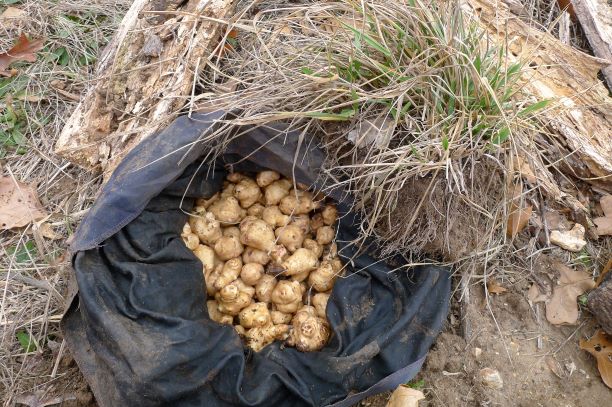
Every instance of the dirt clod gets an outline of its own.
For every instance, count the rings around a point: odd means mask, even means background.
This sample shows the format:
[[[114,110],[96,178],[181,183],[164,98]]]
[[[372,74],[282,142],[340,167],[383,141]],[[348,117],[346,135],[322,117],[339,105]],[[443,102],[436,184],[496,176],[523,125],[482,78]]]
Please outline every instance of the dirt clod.
[[[495,389],[503,389],[503,380],[500,374],[497,370],[490,368],[483,368],[478,372],[478,377],[482,384],[488,387]]]

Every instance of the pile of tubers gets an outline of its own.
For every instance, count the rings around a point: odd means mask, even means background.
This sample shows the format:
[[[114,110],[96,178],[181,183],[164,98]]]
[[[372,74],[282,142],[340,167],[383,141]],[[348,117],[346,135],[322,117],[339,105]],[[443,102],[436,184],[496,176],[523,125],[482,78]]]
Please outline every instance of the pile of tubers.
[[[186,245],[202,262],[208,300],[207,305],[210,318],[218,323],[232,325],[255,352],[276,340],[281,340],[303,352],[320,350],[329,340],[330,328],[326,316],[326,306],[335,280],[342,270],[342,264],[338,258],[334,227],[338,214],[335,205],[325,202],[325,197],[308,191],[304,185],[296,184],[274,171],[262,171],[254,179],[240,173],[229,173],[221,191],[208,199],[199,199],[181,235]]]

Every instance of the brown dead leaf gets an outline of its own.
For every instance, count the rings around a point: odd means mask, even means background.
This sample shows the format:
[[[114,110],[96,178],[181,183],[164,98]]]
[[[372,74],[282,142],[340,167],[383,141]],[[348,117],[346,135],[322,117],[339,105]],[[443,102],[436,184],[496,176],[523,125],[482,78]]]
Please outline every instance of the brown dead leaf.
[[[510,206],[510,213],[507,222],[507,236],[513,238],[524,229],[526,225],[527,225],[533,211],[533,207],[531,205],[527,205],[521,198],[523,191],[522,184],[516,184],[511,187],[512,200]]]
[[[21,94],[17,96],[16,97],[17,100],[25,101],[35,103],[44,100],[44,97],[42,96],[30,94]]]
[[[612,388],[612,338],[602,330],[599,330],[588,340],[581,339],[579,344],[581,349],[585,350],[593,355],[596,359],[599,372],[604,383],[610,388]]]
[[[544,359],[546,364],[553,374],[560,378],[564,378],[565,375],[561,372],[563,372],[561,367],[554,357],[550,356],[548,356]]]
[[[604,195],[600,200],[600,204],[605,216],[601,217],[594,218],[593,221],[597,227],[596,231],[599,236],[612,235],[612,195]]]
[[[605,275],[612,270],[612,257],[611,257],[606,264],[603,269],[596,281],[596,286],[599,286],[604,279]]]
[[[503,293],[507,291],[507,289],[499,284],[495,279],[492,279],[487,282],[487,291],[491,294],[499,294]]]
[[[513,238],[524,229],[527,225],[533,211],[533,208],[530,204],[528,207],[522,208],[515,207],[509,216],[507,226],[507,235],[512,238]]]
[[[533,185],[535,185],[537,181],[536,177],[530,166],[528,162],[525,158],[521,156],[517,156],[514,165],[515,171],[519,173],[526,181]]]
[[[604,195],[600,200],[600,204],[605,217],[612,217],[612,195]]]
[[[594,218],[593,221],[597,228],[596,232],[599,236],[612,235],[612,216],[608,216],[610,217],[602,217]]]
[[[12,63],[20,61],[32,62],[36,62],[36,52],[43,48],[44,43],[44,39],[40,39],[31,41],[23,34],[21,35],[11,49],[4,53],[0,53],[0,75],[8,75],[9,73],[7,70]]]
[[[39,201],[35,187],[16,181],[9,177],[0,177],[0,229],[9,229],[24,226],[33,221],[39,220],[48,215]]]
[[[555,268],[560,274],[558,284],[554,286],[552,296],[550,300],[546,305],[546,317],[549,322],[553,324],[576,324],[578,317],[578,312],[577,297],[589,290],[594,288],[595,284],[590,275],[584,271],[574,270],[561,263],[555,263]]]
[[[0,20],[4,20],[17,19],[24,17],[27,13],[23,10],[15,7],[13,7],[8,6],[0,16]]]
[[[388,402],[387,403],[386,407],[418,407],[419,401],[425,398],[424,394],[420,391],[406,386],[400,385],[392,394]]]
[[[576,15],[575,11],[571,2],[571,0],[557,0],[558,4],[560,10],[563,10],[567,12],[570,16],[572,20],[572,21],[576,21],[577,16]]]
[[[548,297],[545,293],[541,293],[537,285],[538,284],[532,284],[528,291],[527,298],[533,303],[544,302],[549,299],[548,298]]]
[[[40,391],[37,391],[33,393],[27,393],[17,396],[15,400],[15,403],[25,405],[29,407],[46,407],[50,406],[57,405],[66,401],[76,400],[76,396],[72,394],[68,394],[61,397],[45,398],[44,396],[44,392]]]

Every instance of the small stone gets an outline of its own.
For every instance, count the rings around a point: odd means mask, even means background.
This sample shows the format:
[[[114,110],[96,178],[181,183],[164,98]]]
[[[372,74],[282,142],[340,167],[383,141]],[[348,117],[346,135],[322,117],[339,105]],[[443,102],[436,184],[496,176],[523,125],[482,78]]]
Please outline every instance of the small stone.
[[[480,357],[482,353],[482,349],[478,347],[476,347],[472,349],[472,353],[475,358],[479,358]]]
[[[483,385],[495,389],[503,389],[503,382],[502,378],[500,374],[497,370],[489,368],[482,368],[478,374],[479,378]]]
[[[563,231],[555,230],[551,232],[550,237],[550,242],[566,250],[574,252],[579,252],[587,243],[585,239],[584,240],[585,229],[582,225],[577,223],[570,231]]]
[[[151,57],[159,57],[163,49],[163,44],[159,36],[151,34],[146,36],[142,49],[142,53],[146,56]]]

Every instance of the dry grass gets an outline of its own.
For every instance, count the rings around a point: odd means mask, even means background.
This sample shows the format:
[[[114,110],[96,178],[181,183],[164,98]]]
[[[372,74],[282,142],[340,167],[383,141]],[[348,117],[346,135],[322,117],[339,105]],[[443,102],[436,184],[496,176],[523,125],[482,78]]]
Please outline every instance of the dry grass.
[[[593,54],[591,48],[579,22],[571,19],[568,13],[560,9],[558,0],[520,0],[524,8],[522,11],[522,17],[529,21],[540,30],[549,32],[565,43],[569,44],[578,49],[589,54]]]
[[[204,141],[224,143],[234,135],[231,128],[246,123],[264,124],[282,119],[301,132],[303,148],[320,139],[330,158],[325,169],[332,188],[342,188],[355,196],[354,208],[363,214],[362,236],[375,236],[384,242],[383,255],[398,251],[423,253],[439,260],[455,262],[469,257],[473,260],[492,255],[506,244],[505,221],[507,217],[506,190],[508,169],[521,144],[538,125],[531,117],[546,105],[527,100],[514,86],[522,64],[506,59],[505,51],[492,45],[475,22],[462,13],[457,3],[451,1],[428,4],[416,0],[403,2],[369,1],[319,2],[288,6],[284,2],[270,3],[253,18],[247,14],[235,24],[236,37],[232,48],[220,60],[212,61],[200,84],[202,93],[194,99],[196,103],[222,105],[237,112],[237,118]]]
[[[25,0],[10,5],[24,11],[24,17],[0,22],[0,51],[8,50],[21,32],[32,38],[45,38],[45,48],[39,53],[37,62],[17,65],[18,75],[12,78],[0,78],[0,127],[3,176],[13,176],[18,180],[36,185],[41,201],[51,215],[46,221],[56,234],[57,239],[50,239],[30,228],[1,232],[0,289],[0,403],[13,406],[19,393],[37,391],[41,399],[63,393],[67,378],[75,375],[77,367],[58,364],[65,353],[58,327],[64,305],[63,295],[68,276],[66,272],[65,242],[95,197],[99,184],[98,178],[75,167],[53,155],[53,146],[65,120],[75,106],[90,79],[96,55],[113,33],[130,0],[60,1]],[[15,120],[7,121],[5,114],[9,109],[17,114]],[[27,350],[28,337],[34,343]],[[0,15],[5,10],[0,0]],[[18,335],[25,341],[25,346],[19,342]]]

